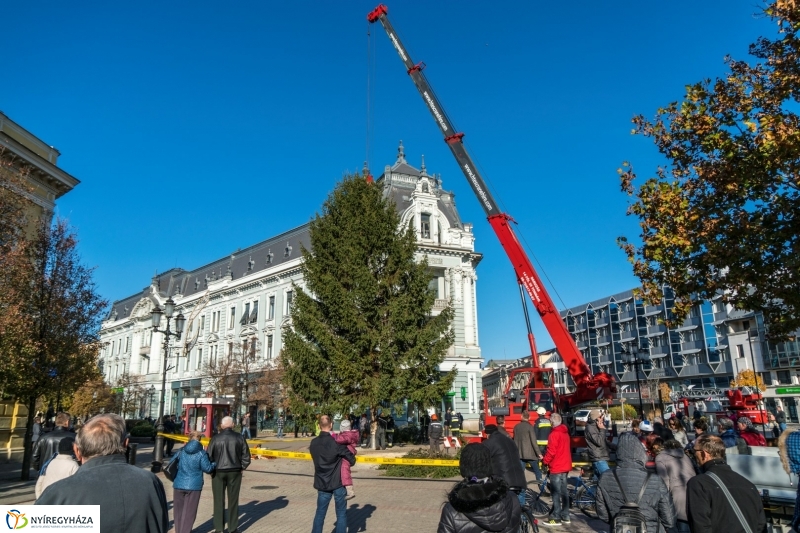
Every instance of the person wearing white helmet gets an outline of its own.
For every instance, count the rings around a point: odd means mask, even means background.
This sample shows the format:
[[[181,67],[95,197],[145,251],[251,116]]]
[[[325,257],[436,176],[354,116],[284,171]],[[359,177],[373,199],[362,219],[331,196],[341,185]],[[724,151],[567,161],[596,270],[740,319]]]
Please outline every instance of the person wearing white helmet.
[[[552,424],[547,415],[546,409],[541,406],[536,407],[537,418],[534,425],[536,436],[537,443],[543,456],[546,452],[546,449],[549,437],[552,430]]]

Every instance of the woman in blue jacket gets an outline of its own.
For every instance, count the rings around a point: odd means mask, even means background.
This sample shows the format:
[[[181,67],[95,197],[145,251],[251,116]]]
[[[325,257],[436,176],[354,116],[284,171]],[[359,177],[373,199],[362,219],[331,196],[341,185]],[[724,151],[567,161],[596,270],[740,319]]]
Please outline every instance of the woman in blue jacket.
[[[212,473],[217,465],[210,461],[199,440],[202,435],[198,432],[194,431],[189,434],[189,442],[181,449],[179,454],[176,458],[178,462],[178,472],[173,483],[173,509],[175,533],[191,533],[196,516],[201,493],[204,484],[203,473]]]

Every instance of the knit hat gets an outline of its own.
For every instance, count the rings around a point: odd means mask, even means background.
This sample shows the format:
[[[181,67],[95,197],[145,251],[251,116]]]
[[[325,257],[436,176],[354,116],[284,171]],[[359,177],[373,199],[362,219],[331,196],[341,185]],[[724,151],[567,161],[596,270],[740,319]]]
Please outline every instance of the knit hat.
[[[541,407],[538,407],[536,411],[538,415],[542,416],[546,414],[546,410],[544,407],[540,406]]]
[[[73,454],[73,446],[75,439],[71,437],[65,437],[60,440],[58,444],[58,454]]]
[[[594,421],[602,417],[602,412],[598,409],[594,409],[590,411],[588,418],[590,421]]]
[[[752,429],[753,427],[752,421],[747,417],[746,416],[742,416],[742,417],[737,418],[737,424],[742,424],[744,425],[746,429]]]
[[[459,466],[461,475],[465,478],[476,481],[491,477],[493,473],[490,450],[484,445],[479,443],[473,443],[464,447],[461,453]]]
[[[649,432],[647,433],[653,432],[653,427],[649,420],[644,420],[639,424],[639,429],[643,432]]]
[[[342,432],[351,430],[351,424],[349,420],[342,420],[340,423],[340,431]]]

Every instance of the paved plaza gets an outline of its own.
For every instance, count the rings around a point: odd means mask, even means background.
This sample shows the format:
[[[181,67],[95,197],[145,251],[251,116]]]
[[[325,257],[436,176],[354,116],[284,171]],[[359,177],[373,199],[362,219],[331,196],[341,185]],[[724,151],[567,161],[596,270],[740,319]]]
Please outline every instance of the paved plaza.
[[[383,477],[375,465],[358,463],[352,468],[356,497],[348,502],[348,531],[352,533],[369,531],[378,532],[436,532],[442,507],[448,491],[458,479],[434,480]],[[316,506],[316,492],[313,488],[313,466],[310,461],[290,459],[261,459],[253,460],[249,469],[244,472],[240,497],[240,520],[239,531],[253,533],[267,532],[290,533],[310,531]],[[0,503],[33,503],[35,481],[21,482],[9,479],[7,473],[0,482]],[[213,532],[211,478],[207,476],[194,529],[195,533],[208,533]],[[540,528],[577,533],[607,530],[607,525],[597,520],[589,520],[581,513],[573,514],[572,523],[558,528]],[[263,442],[263,448],[297,451],[307,451],[309,440],[287,439],[283,441]],[[146,469],[152,458],[152,445],[142,445],[137,456],[137,465]],[[386,451],[359,450],[360,454],[401,456],[410,448],[396,448]],[[333,532],[335,520],[334,506],[332,501],[326,519],[325,532]],[[172,501],[172,483],[159,474],[165,487],[170,505]]]

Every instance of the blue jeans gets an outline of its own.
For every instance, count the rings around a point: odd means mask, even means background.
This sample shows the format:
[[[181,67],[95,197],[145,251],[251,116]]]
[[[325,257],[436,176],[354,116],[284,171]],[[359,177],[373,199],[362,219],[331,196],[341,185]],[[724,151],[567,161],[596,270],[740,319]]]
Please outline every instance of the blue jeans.
[[[542,478],[542,474],[541,470],[539,466],[539,459],[534,459],[532,460],[521,460],[521,463],[524,470],[528,470],[528,464],[530,465],[530,469],[534,474],[537,482],[540,482]]]
[[[277,428],[277,438],[282,438],[283,436],[283,428],[284,427],[280,426],[278,427]]]
[[[786,431],[786,427],[787,427],[786,423],[779,423],[779,427],[781,432],[782,432]]]
[[[593,468],[596,475],[599,478],[602,473],[611,469],[608,465],[607,461],[603,460],[601,461],[597,461],[593,462]]]
[[[342,486],[332,492],[318,491],[317,508],[312,529],[312,533],[322,533],[325,518],[331,498],[334,498],[336,515],[337,516],[335,533],[347,533],[347,518],[346,513],[347,509],[346,498],[346,489]]]
[[[525,492],[526,491],[522,490],[521,491],[517,493],[518,498],[520,505],[521,508],[524,508],[526,504],[525,499]]]
[[[552,485],[552,492],[553,510],[551,515],[553,519],[565,520],[569,520],[569,501],[567,481],[567,473],[562,473],[556,474],[550,473],[550,481]]]
[[[242,433],[243,438],[248,439],[252,438],[251,437],[249,426],[245,426],[242,430],[241,435]]]

